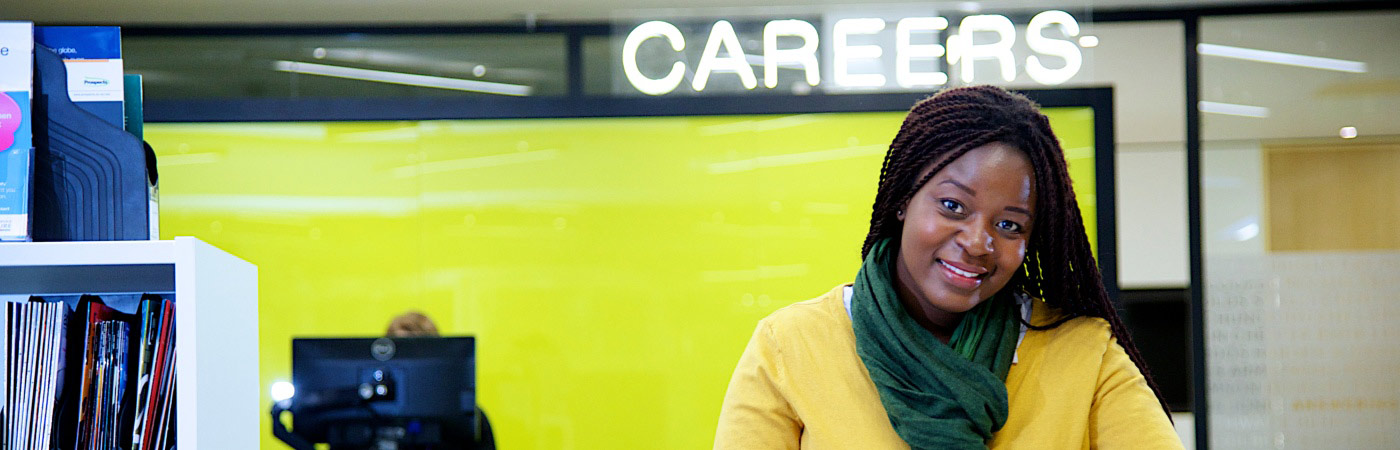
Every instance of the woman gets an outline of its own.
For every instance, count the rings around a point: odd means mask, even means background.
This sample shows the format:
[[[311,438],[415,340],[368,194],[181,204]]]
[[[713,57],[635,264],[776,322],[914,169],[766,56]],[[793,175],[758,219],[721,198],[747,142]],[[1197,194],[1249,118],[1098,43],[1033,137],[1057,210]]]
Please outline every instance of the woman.
[[[914,106],[886,155],[863,252],[864,262],[853,285],[839,286],[819,298],[783,308],[760,322],[733,375],[721,411],[715,448],[1182,448],[1159,396],[1106,294],[1090,249],[1061,150],[1047,119],[1029,99],[992,86],[948,89]]]
[[[409,310],[393,318],[387,328],[385,336],[393,338],[432,338],[441,337],[440,333],[433,320],[420,311]],[[475,450],[495,450],[496,446],[491,425],[484,411],[478,404],[474,417],[477,421],[476,430],[469,431],[473,436],[474,441],[468,448]]]

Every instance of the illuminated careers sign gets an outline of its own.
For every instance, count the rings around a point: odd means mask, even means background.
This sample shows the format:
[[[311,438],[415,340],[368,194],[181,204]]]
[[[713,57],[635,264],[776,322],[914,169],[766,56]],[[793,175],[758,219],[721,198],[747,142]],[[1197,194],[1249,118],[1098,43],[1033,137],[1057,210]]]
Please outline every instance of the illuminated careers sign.
[[[974,62],[984,59],[995,63],[1001,81],[1010,82],[1016,77],[1018,60],[1012,49],[1016,39],[1016,26],[1004,15],[972,15],[964,18],[942,44],[938,43],[941,35],[950,25],[944,17],[908,17],[898,20],[895,26],[894,77],[896,84],[903,88],[939,87],[948,83],[949,75],[941,71],[919,71],[912,62],[945,59],[963,83],[974,82]],[[805,20],[784,19],[769,21],[763,26],[761,64],[751,63],[732,24],[725,20],[714,21],[690,83],[695,92],[703,91],[714,73],[736,74],[744,88],[750,90],[759,86],[753,65],[762,65],[764,87],[771,89],[778,86],[778,67],[802,69],[807,84],[815,87],[823,83],[818,55],[819,33],[813,24]],[[1061,84],[1077,74],[1083,63],[1082,48],[1098,45],[1094,36],[1080,36],[1080,24],[1065,11],[1044,11],[1033,16],[1025,30],[1026,45],[1033,54],[1024,58],[1024,70],[1033,81],[1047,85]],[[884,56],[884,46],[871,44],[851,44],[851,36],[876,35],[886,28],[887,20],[879,18],[845,18],[836,21],[830,31],[828,56],[833,82],[838,88],[879,88],[888,85],[887,73],[852,73],[852,63],[879,63]],[[628,33],[622,47],[623,72],[630,84],[643,94],[666,95],[681,85],[687,72],[687,62],[676,60],[664,75],[655,78],[641,72],[637,54],[641,46],[666,44],[678,54],[686,48],[687,40],[679,28],[671,23],[659,20],[642,23]],[[1041,59],[1046,56],[1062,59],[1060,67],[1049,67]],[[915,34],[932,35],[932,43],[914,44]],[[779,48],[779,37],[801,45]],[[1053,26],[1064,38],[1046,36]]]

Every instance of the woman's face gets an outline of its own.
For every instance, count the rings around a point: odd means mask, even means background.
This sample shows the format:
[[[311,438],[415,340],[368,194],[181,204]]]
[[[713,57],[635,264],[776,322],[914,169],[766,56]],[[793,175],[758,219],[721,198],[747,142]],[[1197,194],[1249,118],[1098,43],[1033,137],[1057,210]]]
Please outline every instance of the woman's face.
[[[903,224],[896,272],[900,294],[910,308],[919,308],[926,319],[941,327],[951,327],[962,314],[1005,287],[1023,261],[1034,217],[1033,169],[1026,155],[1017,148],[1001,142],[994,142],[973,149],[952,162],[916,192],[904,209],[901,220]]]

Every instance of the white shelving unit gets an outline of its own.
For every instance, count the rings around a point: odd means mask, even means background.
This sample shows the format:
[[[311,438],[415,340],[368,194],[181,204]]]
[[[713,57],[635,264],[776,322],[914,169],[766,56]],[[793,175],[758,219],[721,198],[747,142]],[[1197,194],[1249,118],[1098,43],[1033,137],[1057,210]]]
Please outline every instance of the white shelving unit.
[[[111,293],[174,293],[176,305],[176,441],[182,448],[213,449],[251,449],[259,446],[260,403],[258,341],[257,269],[254,265],[190,236],[167,241],[135,241],[0,243],[0,295]]]

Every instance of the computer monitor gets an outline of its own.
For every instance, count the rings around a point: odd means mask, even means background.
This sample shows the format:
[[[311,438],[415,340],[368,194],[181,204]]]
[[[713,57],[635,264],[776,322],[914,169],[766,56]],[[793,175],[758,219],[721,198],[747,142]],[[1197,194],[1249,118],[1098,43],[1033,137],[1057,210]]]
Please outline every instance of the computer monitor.
[[[376,448],[383,442],[395,442],[397,448],[468,448],[478,432],[475,393],[474,339],[470,337],[379,338],[296,338],[292,344],[292,382],[296,392],[290,403],[294,435],[313,443],[328,443],[333,448]]]

